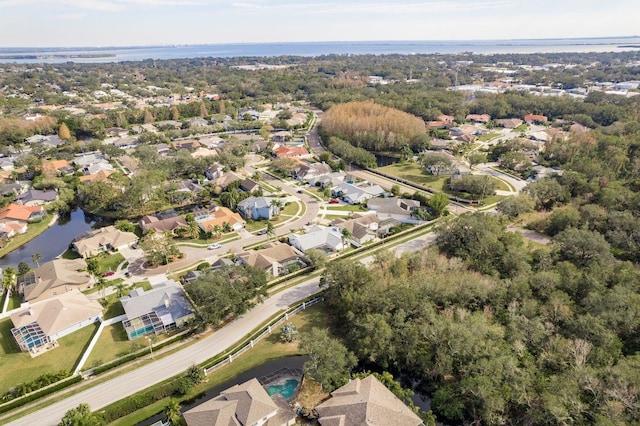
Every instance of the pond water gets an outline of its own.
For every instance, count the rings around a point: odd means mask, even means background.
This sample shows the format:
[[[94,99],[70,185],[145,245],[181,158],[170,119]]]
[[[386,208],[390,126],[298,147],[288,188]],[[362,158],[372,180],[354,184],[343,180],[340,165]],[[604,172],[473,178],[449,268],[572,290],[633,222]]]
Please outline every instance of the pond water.
[[[0,267],[12,266],[15,267],[21,262],[26,262],[33,268],[32,255],[36,253],[42,253],[42,258],[40,264],[51,260],[58,256],[68,249],[69,245],[75,237],[91,229],[96,222],[94,217],[87,215],[80,208],[76,208],[67,215],[63,215],[58,219],[57,223],[32,240],[12,251],[0,259]],[[51,220],[51,216],[47,216],[44,220]]]
[[[266,362],[260,365],[245,371],[239,374],[235,377],[225,382],[220,385],[210,389],[193,400],[188,401],[182,404],[182,412],[186,411],[202,403],[219,395],[220,392],[234,385],[243,383],[253,378],[259,378],[270,374],[277,370],[286,368],[291,369],[301,369],[303,364],[310,359],[306,356],[292,356]],[[151,425],[159,420],[165,420],[164,416],[160,414],[138,423],[138,426],[147,426]],[[215,378],[215,372],[207,378],[210,380]],[[295,392],[295,387],[292,388],[291,393]]]
[[[375,154],[377,166],[379,167],[383,167],[391,165],[400,162],[400,158],[398,156],[394,156],[382,154],[376,154],[378,153]]]

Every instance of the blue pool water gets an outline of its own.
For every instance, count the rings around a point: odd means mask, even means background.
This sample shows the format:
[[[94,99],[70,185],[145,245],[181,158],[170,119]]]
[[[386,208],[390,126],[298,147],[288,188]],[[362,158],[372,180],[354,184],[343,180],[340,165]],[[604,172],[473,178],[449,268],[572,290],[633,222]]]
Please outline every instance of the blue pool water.
[[[299,384],[299,381],[295,379],[288,379],[282,384],[267,385],[267,391],[270,397],[279,393],[286,399],[290,399],[293,395]]]

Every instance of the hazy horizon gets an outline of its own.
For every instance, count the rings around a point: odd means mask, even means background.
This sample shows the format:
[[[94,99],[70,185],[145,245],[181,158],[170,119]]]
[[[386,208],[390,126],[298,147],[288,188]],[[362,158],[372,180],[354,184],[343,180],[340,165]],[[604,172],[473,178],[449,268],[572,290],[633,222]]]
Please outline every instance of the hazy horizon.
[[[613,37],[632,37],[638,34],[637,18],[640,14],[640,1],[632,4],[627,0],[613,0],[606,2],[591,0],[541,0],[535,3],[518,0],[411,0],[400,2],[388,0],[316,0],[306,3],[289,0],[241,0],[228,2],[221,0],[0,0],[0,44],[7,48],[23,48],[44,47],[56,48],[156,46],[302,42],[437,41],[532,40]]]

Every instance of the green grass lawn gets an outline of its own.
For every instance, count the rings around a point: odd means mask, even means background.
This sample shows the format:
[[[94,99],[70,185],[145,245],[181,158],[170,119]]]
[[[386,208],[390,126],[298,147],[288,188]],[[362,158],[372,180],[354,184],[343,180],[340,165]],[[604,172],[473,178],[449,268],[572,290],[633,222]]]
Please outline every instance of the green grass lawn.
[[[101,255],[95,258],[98,262],[98,274],[102,274],[108,271],[116,271],[118,266],[126,260],[123,255],[119,253],[115,253],[108,256]]]
[[[299,204],[294,202],[289,202],[285,207],[281,209],[280,214],[280,215],[291,216],[296,215],[299,209]]]
[[[0,248],[0,257],[2,257],[33,239],[47,229],[50,222],[53,216],[48,215],[40,222],[28,224],[26,233],[17,235],[10,239],[8,241],[4,247]]]
[[[33,380],[45,373],[51,373],[61,370],[72,371],[98,325],[87,326],[59,340],[59,347],[33,358],[27,353],[20,352],[10,331],[13,326],[9,318],[0,322],[0,364],[3,368],[0,377],[0,394],[4,393],[17,384],[28,382]]]
[[[445,183],[448,178],[446,175],[436,176],[432,175],[417,163],[398,163],[393,165],[383,167],[378,169],[384,172],[410,181],[418,184],[432,188],[439,191],[443,190]]]
[[[489,141],[495,138],[500,136],[502,134],[496,133],[487,133],[489,134],[481,135],[478,138],[478,140],[485,142]]]
[[[361,212],[368,211],[364,206],[360,205],[348,205],[340,206],[330,205],[326,207],[327,212],[328,211],[342,211],[357,212]]]
[[[270,360],[288,356],[303,354],[298,347],[298,341],[290,343],[282,343],[279,339],[279,327],[271,335],[257,343],[253,348],[237,358],[230,364],[226,365],[207,377],[207,381],[194,388],[190,393],[179,400],[183,401],[192,398],[208,389],[213,388],[231,379],[240,373]],[[325,328],[328,321],[328,314],[324,305],[320,303],[311,307],[291,318],[290,322],[297,326],[299,336],[309,332],[313,327]],[[169,401],[169,397],[111,423],[110,426],[125,426],[138,423],[162,411]]]
[[[9,301],[8,306],[8,310],[12,310],[20,307],[20,306],[23,302],[23,298],[18,295],[12,295]]]
[[[131,353],[146,346],[148,340],[141,338],[132,341],[128,339],[122,323],[119,323],[105,327],[100,336],[85,365],[89,369],[111,361],[123,355]]]

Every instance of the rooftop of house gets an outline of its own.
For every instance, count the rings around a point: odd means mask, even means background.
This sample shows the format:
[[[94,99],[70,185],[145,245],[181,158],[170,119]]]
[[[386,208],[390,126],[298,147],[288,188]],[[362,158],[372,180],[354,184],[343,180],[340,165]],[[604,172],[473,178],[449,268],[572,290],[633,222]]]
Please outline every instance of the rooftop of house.
[[[44,212],[42,206],[26,206],[14,203],[13,203],[6,206],[0,210],[0,220],[7,219],[12,219],[17,220],[28,221],[34,213]]]
[[[26,204],[32,201],[38,201],[49,202],[55,200],[59,193],[55,190],[45,190],[45,191],[33,189],[21,194],[16,196],[16,200],[19,200],[21,203]]]
[[[398,398],[372,375],[362,379],[356,379],[331,393],[331,398],[316,407],[319,417],[319,423],[323,426],[417,426],[423,424],[422,420]]]
[[[153,286],[151,290],[146,291],[140,287],[133,290],[126,296],[120,299],[126,315],[129,320],[134,319],[151,312],[156,312],[157,316],[166,324],[171,324],[177,319],[184,317],[192,313],[193,309],[190,303],[186,300],[181,286],[175,281],[170,280]]]
[[[52,298],[31,304],[24,304],[24,310],[22,307],[10,316],[15,328],[19,328],[27,325],[36,322],[47,335],[51,335],[70,327],[88,318],[98,315],[102,313],[103,307],[96,301],[91,301],[83,294],[79,290],[75,289]]]
[[[81,254],[107,246],[118,247],[127,244],[135,243],[139,238],[134,233],[121,231],[113,226],[108,226],[84,234],[78,237],[73,244],[77,251]]]
[[[274,415],[279,408],[255,378],[244,383],[236,385],[221,392],[220,395],[185,412],[184,417],[189,426],[248,426],[253,425],[266,417]]]
[[[178,228],[188,226],[187,222],[184,216],[176,216],[163,219],[154,216],[146,215],[139,220],[139,224],[143,232],[151,230],[158,232],[173,231]]]
[[[280,263],[286,262],[288,260],[298,258],[299,254],[290,246],[286,244],[278,242],[273,242],[275,243],[266,244],[264,248],[260,250],[253,250],[241,253],[237,256],[246,264],[262,269],[269,269],[275,262]]]
[[[86,271],[87,267],[87,263],[82,259],[56,259],[51,261],[44,263],[29,274],[30,276],[24,277],[24,294],[25,300],[31,300],[37,298],[49,289],[53,289],[59,287],[87,285],[91,280],[91,274]]]

